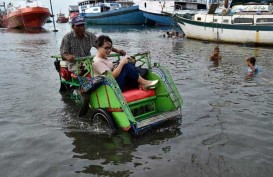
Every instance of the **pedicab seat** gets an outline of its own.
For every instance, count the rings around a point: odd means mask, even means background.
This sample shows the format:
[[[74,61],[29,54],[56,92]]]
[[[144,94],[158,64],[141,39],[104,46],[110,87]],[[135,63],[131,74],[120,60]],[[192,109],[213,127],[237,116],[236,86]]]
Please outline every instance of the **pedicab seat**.
[[[131,90],[127,90],[123,92],[123,95],[127,102],[128,103],[132,102],[146,98],[152,97],[156,95],[154,88],[153,90],[149,90],[133,89],[129,89]]]

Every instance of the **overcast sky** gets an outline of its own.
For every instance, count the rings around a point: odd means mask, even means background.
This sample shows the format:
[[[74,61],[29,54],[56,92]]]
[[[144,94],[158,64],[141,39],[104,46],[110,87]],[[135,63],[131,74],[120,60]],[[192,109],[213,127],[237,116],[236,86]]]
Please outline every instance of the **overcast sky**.
[[[60,11],[61,9],[61,12],[67,15],[68,15],[68,9],[69,5],[77,5],[77,2],[80,0],[51,0],[53,9],[53,13],[56,14],[58,14]],[[50,5],[50,0],[39,0],[46,6],[44,7],[48,7],[50,10],[51,12]]]
[[[67,15],[68,15],[68,9],[69,5],[77,5],[77,2],[80,0],[51,0],[53,9],[53,12],[55,15],[59,13],[61,9],[61,12]],[[51,11],[50,6],[50,0],[40,0],[44,5],[45,7],[49,8],[50,12]],[[0,0],[0,4],[2,4],[4,1],[6,4],[10,2],[13,3],[17,0]]]
[[[60,9],[62,13],[66,14],[67,17],[68,13],[68,9],[69,5],[77,5],[80,0],[51,0],[52,4],[53,10],[54,15],[58,14],[60,11]],[[45,7],[49,8],[50,12],[51,11],[50,4],[50,0],[37,0],[40,1],[44,4]],[[13,3],[17,1],[15,0],[0,0],[0,3],[1,5],[4,1],[7,5],[7,3],[11,2]],[[134,0],[132,1],[136,2],[139,0]]]

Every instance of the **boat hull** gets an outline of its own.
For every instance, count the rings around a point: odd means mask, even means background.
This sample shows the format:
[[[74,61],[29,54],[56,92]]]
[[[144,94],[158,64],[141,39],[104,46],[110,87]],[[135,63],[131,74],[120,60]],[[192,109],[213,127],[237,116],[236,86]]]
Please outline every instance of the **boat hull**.
[[[178,24],[184,32],[186,37],[195,39],[219,42],[236,43],[252,44],[265,45],[273,45],[273,38],[268,37],[273,35],[273,25],[250,25],[228,24],[222,24],[206,22],[202,22],[190,20],[182,17],[176,16],[175,18],[178,22]]]
[[[64,17],[59,17],[56,22],[59,23],[67,23],[68,22],[68,18]]]
[[[4,16],[3,17],[3,26],[7,28],[40,28],[45,24],[48,19],[50,15],[48,8],[38,7],[31,7],[27,8],[24,8],[16,10],[18,11],[12,12]]]
[[[148,24],[151,22],[143,16],[143,12],[139,10],[138,6],[131,6],[129,7],[123,8],[115,10],[98,13],[80,13],[80,15],[84,17],[86,19],[87,23],[93,24],[104,25],[137,25]]]
[[[177,25],[175,21],[173,19],[171,15],[159,14],[151,13],[147,12],[143,12],[144,17],[145,17],[150,20],[154,22],[155,22],[156,25],[168,26],[173,25]]]

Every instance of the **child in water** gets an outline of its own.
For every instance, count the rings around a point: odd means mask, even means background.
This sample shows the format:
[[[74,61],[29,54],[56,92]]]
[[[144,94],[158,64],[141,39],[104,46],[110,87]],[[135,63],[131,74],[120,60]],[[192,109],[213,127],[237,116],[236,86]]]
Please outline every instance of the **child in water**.
[[[219,47],[215,47],[213,53],[210,58],[212,61],[220,60],[222,57],[221,55],[220,57],[220,51]]]
[[[255,74],[258,70],[257,66],[255,66],[256,61],[255,57],[249,57],[246,59],[247,67],[248,65],[248,69],[247,73],[246,78],[251,78],[249,77],[253,76],[253,74]]]

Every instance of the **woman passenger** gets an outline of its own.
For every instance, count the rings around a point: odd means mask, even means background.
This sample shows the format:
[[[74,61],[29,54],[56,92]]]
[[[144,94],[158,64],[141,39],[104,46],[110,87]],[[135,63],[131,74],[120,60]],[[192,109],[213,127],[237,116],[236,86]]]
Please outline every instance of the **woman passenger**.
[[[130,84],[130,85],[135,84],[139,84],[140,89],[151,89],[155,88],[156,83],[157,85],[158,80],[150,81],[152,80],[147,80],[141,77],[135,68],[135,66],[131,63],[127,61],[130,60],[130,57],[125,57],[121,59],[118,65],[114,68],[113,62],[106,58],[110,55],[112,47],[112,41],[108,36],[102,35],[97,38],[97,48],[98,50],[96,55],[93,60],[93,67],[95,76],[100,75],[106,71],[111,71],[113,76],[116,80],[119,86],[122,91],[124,90],[125,85]]]

